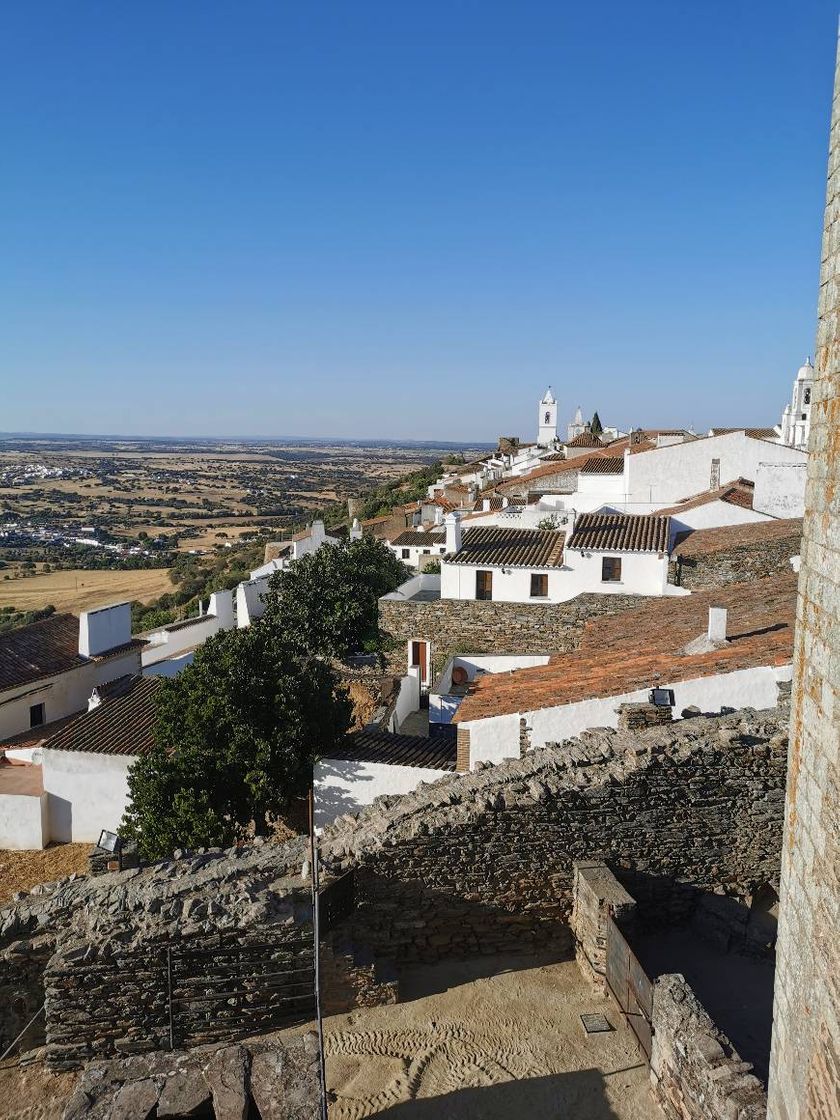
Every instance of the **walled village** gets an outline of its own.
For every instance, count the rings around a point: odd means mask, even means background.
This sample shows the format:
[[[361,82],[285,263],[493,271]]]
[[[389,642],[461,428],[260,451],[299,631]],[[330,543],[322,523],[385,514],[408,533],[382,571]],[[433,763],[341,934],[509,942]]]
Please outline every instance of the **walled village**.
[[[368,518],[352,498],[343,524],[318,519],[267,546],[261,563],[233,588],[219,586],[191,617],[134,632],[129,601],[52,614],[0,635],[0,856],[82,845],[86,860],[73,874],[16,892],[0,913],[0,1114],[36,1118],[292,1118],[569,1116],[586,1120],[836,1120],[840,1113],[838,765],[840,694],[840,362],[839,339],[840,84],[835,96],[816,356],[793,373],[789,401],[761,401],[756,427],[666,430],[586,422],[562,388],[536,399],[535,431],[462,463],[453,457],[419,495]]]

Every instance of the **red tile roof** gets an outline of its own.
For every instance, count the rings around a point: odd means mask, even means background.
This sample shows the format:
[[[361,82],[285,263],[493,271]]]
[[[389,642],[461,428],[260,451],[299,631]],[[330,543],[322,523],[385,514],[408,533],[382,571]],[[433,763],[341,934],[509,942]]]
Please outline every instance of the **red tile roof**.
[[[79,654],[79,619],[72,614],[56,613],[48,617],[7,633],[0,635],[0,690],[13,688],[64,672],[86,663],[88,659]]]
[[[580,467],[580,473],[587,474],[607,474],[618,475],[623,473],[624,467],[624,461],[623,457],[606,457],[602,458],[594,457],[587,457]]]
[[[462,548],[456,553],[450,553],[444,558],[446,563],[496,567],[516,567],[539,568],[558,567],[562,565],[565,533],[554,530],[508,528],[489,526],[469,529],[464,534]]]
[[[604,446],[603,441],[596,436],[590,431],[584,431],[567,443],[567,446],[574,447],[586,447],[599,448]]]
[[[744,508],[753,509],[754,482],[741,478],[716,489],[685,499],[670,507],[656,511],[661,515],[671,515],[693,509],[718,500]]]
[[[382,731],[361,731],[347,736],[340,747],[331,749],[329,759],[379,763],[412,767],[454,771],[456,762],[455,743],[442,738],[400,735]]]
[[[44,749],[48,749],[132,756],[147,753],[152,747],[157,713],[155,699],[162,682],[159,677],[124,676],[106,685],[97,686],[101,701],[97,707],[80,715],[42,743]]]
[[[564,705],[592,698],[617,696],[659,685],[762,666],[782,666],[792,660],[797,578],[793,571],[745,584],[738,584],[682,597],[652,599],[642,607],[589,621],[585,627],[578,651],[552,657],[548,665],[504,674],[488,674],[474,681],[454,720],[459,723],[479,719]],[[707,631],[709,606],[722,606],[728,610],[728,644],[708,653],[684,654],[684,646]]]
[[[445,531],[429,531],[407,530],[389,542],[393,546],[400,546],[402,547],[411,546],[440,545],[445,543],[446,537]]]
[[[790,539],[792,548],[798,548],[803,526],[802,518],[796,519],[781,519],[695,530],[679,537],[677,545],[673,551],[673,556],[686,558],[739,548],[747,548],[771,541]]]
[[[577,518],[567,547],[576,550],[645,552],[668,553],[670,526],[669,518],[657,515],[638,515],[618,513],[586,513]]]

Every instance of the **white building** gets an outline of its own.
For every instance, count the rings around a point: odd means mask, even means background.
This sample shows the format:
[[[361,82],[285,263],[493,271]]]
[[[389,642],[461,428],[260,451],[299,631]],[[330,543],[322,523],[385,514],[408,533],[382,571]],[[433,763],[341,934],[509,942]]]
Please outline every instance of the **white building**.
[[[326,534],[323,521],[315,520],[309,528],[297,534],[286,542],[280,542],[274,557],[251,572],[250,580],[239,583],[236,592],[236,623],[238,628],[244,628],[263,615],[264,609],[263,597],[269,591],[269,582],[272,575],[288,567],[290,563],[310,553],[314,552],[324,544],[337,545],[341,543],[339,539]]]
[[[97,842],[102,829],[117,832],[129,800],[128,773],[135,760],[152,747],[156,714],[155,699],[160,682],[157,678],[134,675],[120,678],[91,691],[88,710],[66,722],[51,735],[40,739],[32,731],[5,745],[5,757],[0,768],[0,848],[41,848],[52,842]]]
[[[195,649],[210,637],[221,630],[234,628],[235,624],[233,593],[227,589],[211,594],[206,612],[199,601],[199,612],[197,616],[167,625],[144,635],[147,644],[141,653],[144,675],[173,676],[191,663]]]
[[[661,690],[661,699],[670,705],[675,719],[688,707],[714,713],[722,707],[768,709],[778,704],[777,684],[790,680],[797,577],[792,573],[648,605],[587,623],[578,651],[552,656],[547,665],[477,677],[453,716],[460,736],[459,759],[468,751],[470,768],[478,761],[496,762],[521,755],[523,732],[531,750],[575,736],[592,727],[617,727],[620,705],[650,701],[652,689]]]
[[[126,674],[140,672],[143,641],[131,637],[131,604],[121,603],[83,612],[78,618],[70,614],[56,614],[0,636],[0,740],[79,712],[84,709],[93,688]]]
[[[446,535],[444,530],[425,530],[421,528],[416,530],[406,530],[389,542],[389,546],[399,560],[412,567],[419,568],[434,558],[442,556],[446,550]]]
[[[314,769],[313,781],[315,826],[319,830],[345,813],[356,813],[383,794],[400,794],[413,791],[422,782],[431,782],[452,773],[455,768],[455,748],[450,739],[397,735],[386,732],[365,730],[346,737],[343,746],[317,762]]]
[[[540,447],[551,447],[557,442],[557,403],[549,386],[539,404],[538,427],[538,433],[537,442]]]
[[[492,526],[464,529],[456,512],[446,517],[447,551],[441,562],[440,598],[513,602],[565,602],[583,593],[661,595],[678,592],[667,584],[670,527],[668,517],[629,515],[620,513],[579,515],[569,536],[558,529],[533,529]]]
[[[804,365],[799,369],[794,383],[791,402],[785,406],[779,430],[781,442],[789,446],[807,450],[809,438],[812,396],[816,374],[810,356]]]

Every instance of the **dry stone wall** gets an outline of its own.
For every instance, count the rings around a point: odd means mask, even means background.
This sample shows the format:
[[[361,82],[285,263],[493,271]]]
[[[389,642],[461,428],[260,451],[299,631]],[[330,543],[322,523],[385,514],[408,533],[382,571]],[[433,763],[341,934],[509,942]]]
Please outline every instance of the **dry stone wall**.
[[[521,759],[440,780],[401,798],[382,798],[357,818],[340,818],[323,837],[324,861],[335,873],[357,866],[357,910],[351,921],[358,938],[379,952],[387,948],[400,960],[429,962],[448,957],[543,948],[569,950],[574,860],[599,859],[665,879],[746,898],[765,882],[777,881],[786,759],[786,737],[771,714],[748,711],[729,716],[697,719],[643,732],[591,731],[559,748],[542,748]]]
[[[690,590],[706,589],[762,579],[777,573],[789,573],[791,569],[791,558],[800,554],[801,535],[798,530],[783,538],[752,543],[711,552],[703,552],[695,555],[677,556],[669,565],[669,582]]]
[[[457,652],[508,654],[557,653],[576,650],[584,626],[589,620],[635,607],[649,600],[641,596],[585,594],[567,602],[555,604],[516,603],[442,599],[425,602],[379,600],[380,627],[387,634],[400,641],[423,640],[430,642],[433,662],[439,669],[450,654]],[[404,646],[395,653],[395,659],[404,664]]]

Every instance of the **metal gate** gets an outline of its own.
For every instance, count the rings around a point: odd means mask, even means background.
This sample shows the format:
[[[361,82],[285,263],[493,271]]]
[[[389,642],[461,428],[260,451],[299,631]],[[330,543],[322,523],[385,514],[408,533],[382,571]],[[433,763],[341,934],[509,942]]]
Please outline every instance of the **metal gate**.
[[[610,918],[607,924],[607,945],[606,976],[607,984],[638,1041],[648,1062],[650,1062],[652,1030],[651,1031],[653,986],[614,920]]]
[[[350,915],[356,907],[355,886],[355,872],[352,870],[333,880],[320,889],[318,898],[320,927],[321,934],[328,932],[339,922]]]

